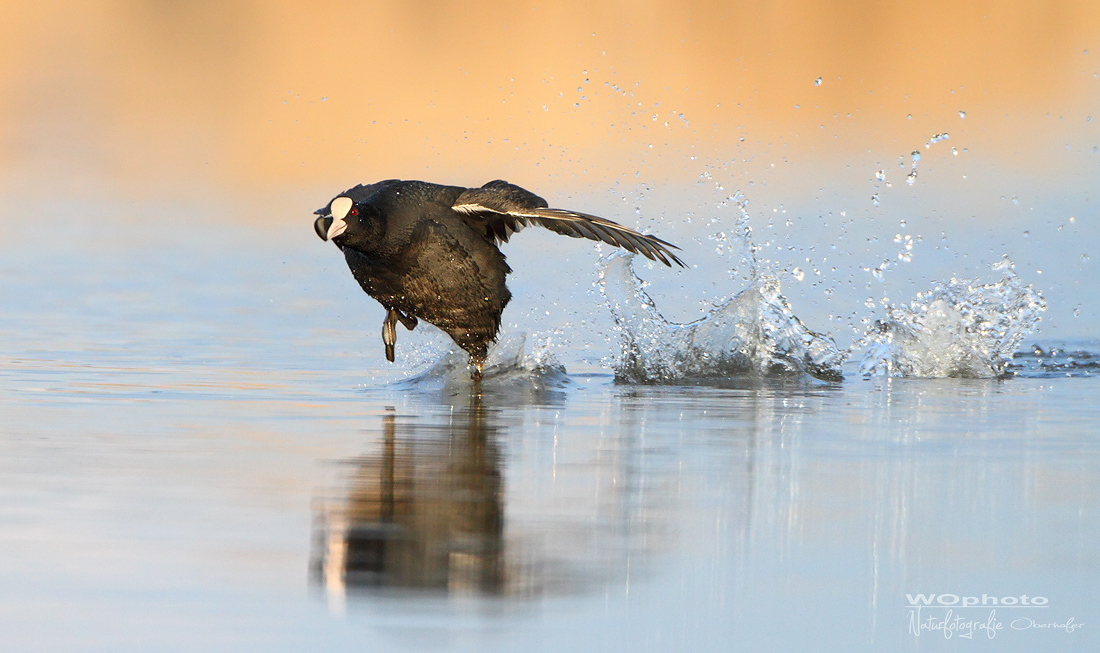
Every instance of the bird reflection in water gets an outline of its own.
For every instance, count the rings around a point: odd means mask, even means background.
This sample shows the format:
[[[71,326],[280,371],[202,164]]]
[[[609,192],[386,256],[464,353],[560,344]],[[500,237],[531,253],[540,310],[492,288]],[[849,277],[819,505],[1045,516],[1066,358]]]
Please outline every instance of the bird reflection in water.
[[[456,410],[449,425],[435,427],[406,423],[390,409],[383,419],[382,452],[353,460],[355,467],[346,501],[318,505],[312,568],[314,580],[325,587],[330,597],[341,599],[347,591],[386,587],[491,595],[513,593],[517,588],[506,573],[504,559],[504,514],[501,463],[494,428],[489,424],[480,393],[473,393],[468,408]]]

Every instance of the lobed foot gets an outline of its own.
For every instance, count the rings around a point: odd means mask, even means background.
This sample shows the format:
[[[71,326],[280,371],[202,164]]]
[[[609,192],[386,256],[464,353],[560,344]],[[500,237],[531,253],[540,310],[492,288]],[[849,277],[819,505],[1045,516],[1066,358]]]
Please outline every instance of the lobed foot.
[[[471,379],[475,381],[481,381],[483,373],[484,358],[479,358],[471,357],[470,364]]]
[[[391,363],[395,361],[396,324],[398,319],[398,312],[390,308],[383,323],[382,335],[385,346],[386,359]]]

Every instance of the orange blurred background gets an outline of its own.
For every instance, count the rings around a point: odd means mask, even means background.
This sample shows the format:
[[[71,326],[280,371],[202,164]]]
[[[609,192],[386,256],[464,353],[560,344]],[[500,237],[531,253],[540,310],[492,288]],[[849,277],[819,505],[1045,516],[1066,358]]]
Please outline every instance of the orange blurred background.
[[[649,2],[274,2],[183,0],[120,0],[93,2],[6,1],[0,8],[0,173],[9,189],[48,185],[54,192],[148,194],[204,187],[261,192],[275,188],[334,188],[390,176],[471,184],[502,176],[540,189],[567,188],[579,179],[598,185],[634,177],[669,182],[695,180],[708,166],[737,159],[751,166],[798,158],[842,166],[847,156],[870,151],[904,154],[938,132],[965,133],[968,148],[1008,168],[1028,169],[1063,145],[1066,129],[1082,129],[1098,96],[1097,58],[1085,52],[1100,34],[1100,3],[1084,0],[1061,2]],[[1039,164],[1056,175],[1058,162]]]

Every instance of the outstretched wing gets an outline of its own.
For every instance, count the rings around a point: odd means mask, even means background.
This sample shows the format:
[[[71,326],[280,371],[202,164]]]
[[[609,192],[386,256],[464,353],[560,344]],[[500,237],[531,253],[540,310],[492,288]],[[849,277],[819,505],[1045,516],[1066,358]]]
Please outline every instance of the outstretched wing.
[[[468,189],[458,197],[452,208],[461,215],[475,228],[496,242],[507,242],[510,236],[530,223],[567,236],[601,241],[664,263],[671,267],[671,261],[684,268],[684,264],[671,250],[680,248],[654,236],[641,234],[612,221],[595,216],[561,209],[549,208],[545,200],[531,192],[502,180],[495,180],[478,189]]]

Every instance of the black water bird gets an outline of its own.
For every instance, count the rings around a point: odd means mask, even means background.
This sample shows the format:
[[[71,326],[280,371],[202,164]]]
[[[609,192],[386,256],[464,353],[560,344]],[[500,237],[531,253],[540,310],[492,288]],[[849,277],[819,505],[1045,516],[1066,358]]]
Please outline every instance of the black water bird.
[[[369,185],[358,185],[333,198],[325,207],[316,211],[315,231],[322,240],[331,240],[340,248],[353,275],[367,294],[379,301],[388,312],[382,327],[387,360],[393,362],[397,321],[412,331],[420,318],[439,327],[470,355],[473,377],[479,378],[489,344],[497,338],[502,312],[511,296],[504,279],[511,270],[497,246],[529,223],[569,236],[601,241],[667,264],[685,265],[671,250],[677,247],[654,236],[642,234],[611,221],[578,212],[550,208],[545,200],[522,188],[502,180],[491,181],[480,188],[467,188],[416,181],[387,180]]]

